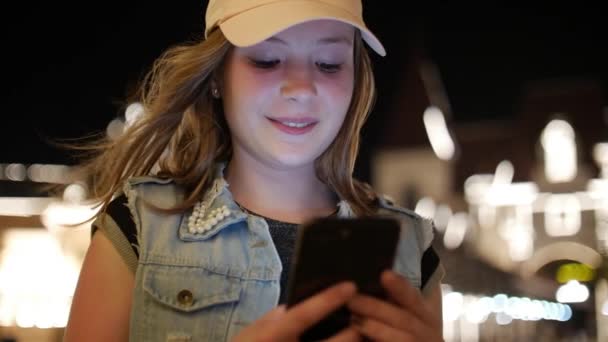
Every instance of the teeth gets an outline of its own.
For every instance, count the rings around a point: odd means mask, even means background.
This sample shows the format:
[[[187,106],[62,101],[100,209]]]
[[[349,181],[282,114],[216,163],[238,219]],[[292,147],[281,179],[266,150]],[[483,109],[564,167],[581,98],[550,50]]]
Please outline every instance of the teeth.
[[[282,122],[280,123],[286,126],[298,128],[302,128],[307,126],[311,124],[312,123],[304,123],[286,122]]]

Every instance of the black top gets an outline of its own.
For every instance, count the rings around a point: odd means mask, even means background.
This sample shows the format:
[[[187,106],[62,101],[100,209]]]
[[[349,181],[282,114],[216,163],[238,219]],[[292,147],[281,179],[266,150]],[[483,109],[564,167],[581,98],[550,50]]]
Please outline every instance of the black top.
[[[277,250],[283,269],[280,280],[280,288],[283,289],[287,288],[287,280],[291,263],[291,258],[295,246],[298,224],[284,222],[258,215],[266,220],[268,224],[270,234]],[[116,223],[130,244],[137,258],[139,257],[136,227],[128,207],[126,196],[123,194],[110,202],[106,212]],[[423,254],[421,262],[421,289],[425,286],[429,279],[436,270],[439,265],[439,258],[431,245]],[[286,291],[281,291],[279,303],[284,303],[286,299]]]

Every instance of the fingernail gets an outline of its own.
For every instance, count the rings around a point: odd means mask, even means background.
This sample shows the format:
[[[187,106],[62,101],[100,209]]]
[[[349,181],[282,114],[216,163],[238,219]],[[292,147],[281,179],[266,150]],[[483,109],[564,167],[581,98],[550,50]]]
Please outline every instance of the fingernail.
[[[275,310],[273,314],[274,317],[280,317],[286,313],[286,306],[284,305],[280,305],[273,310]]]
[[[348,282],[340,286],[340,292],[346,295],[349,295],[354,293],[355,291],[356,293],[356,287],[354,283],[352,282]]]
[[[285,306],[283,305],[280,306],[273,309],[269,313],[266,317],[266,319],[271,320],[277,320],[279,319],[285,314],[286,310]]]
[[[397,275],[391,270],[386,270],[383,275],[387,281],[393,281],[397,279]]]

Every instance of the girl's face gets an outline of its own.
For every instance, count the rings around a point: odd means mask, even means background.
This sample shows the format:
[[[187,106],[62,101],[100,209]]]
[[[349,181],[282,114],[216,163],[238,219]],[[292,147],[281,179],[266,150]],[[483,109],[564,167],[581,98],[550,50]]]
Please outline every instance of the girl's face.
[[[341,127],[350,104],[354,85],[354,67],[353,50],[354,28],[347,24],[330,20],[320,20],[294,26],[256,45],[243,48],[236,47],[228,54],[222,89],[222,94],[226,119],[231,131],[235,157],[253,159],[264,164],[281,169],[314,165],[315,160],[324,152],[334,139]]]

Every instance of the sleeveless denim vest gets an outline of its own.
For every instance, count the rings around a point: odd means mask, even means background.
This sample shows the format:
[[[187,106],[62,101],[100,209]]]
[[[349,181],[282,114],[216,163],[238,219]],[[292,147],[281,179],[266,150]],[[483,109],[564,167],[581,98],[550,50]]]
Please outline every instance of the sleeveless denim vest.
[[[204,197],[207,209],[204,214],[208,214],[214,209],[226,206],[232,213],[202,234],[191,234],[188,229],[188,218],[191,213],[165,215],[149,209],[143,201],[162,208],[172,207],[183,199],[183,193],[171,180],[152,177],[140,177],[131,179],[125,186],[128,204],[138,231],[139,257],[135,278],[130,325],[130,341],[158,341],[229,341],[241,330],[277,305],[280,291],[279,282],[282,265],[264,219],[242,211],[233,199],[220,169],[214,183]],[[422,254],[429,246],[433,237],[432,223],[405,209],[392,206],[387,200],[381,200],[379,214],[397,216],[403,224],[394,270],[406,277],[416,287],[420,287],[421,275],[420,267]],[[346,218],[355,216],[346,201],[340,201],[338,216]]]

